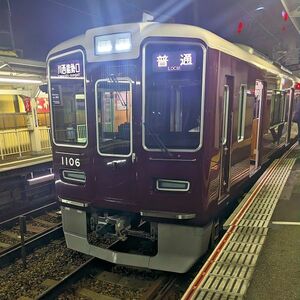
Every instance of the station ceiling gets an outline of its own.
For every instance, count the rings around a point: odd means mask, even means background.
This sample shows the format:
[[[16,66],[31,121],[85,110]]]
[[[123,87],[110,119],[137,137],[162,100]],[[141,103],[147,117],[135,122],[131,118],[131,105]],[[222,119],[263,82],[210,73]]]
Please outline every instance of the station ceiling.
[[[10,4],[12,25],[14,36],[15,47],[23,50],[24,58],[44,60],[49,50],[54,46],[62,41],[85,32],[88,28],[125,22],[136,22],[142,20],[143,11],[152,14],[157,21],[191,24],[199,26],[214,32],[232,42],[246,44],[263,53],[271,59],[291,68],[300,75],[300,0],[182,0],[93,0],[0,0]],[[0,21],[0,31],[5,24]]]

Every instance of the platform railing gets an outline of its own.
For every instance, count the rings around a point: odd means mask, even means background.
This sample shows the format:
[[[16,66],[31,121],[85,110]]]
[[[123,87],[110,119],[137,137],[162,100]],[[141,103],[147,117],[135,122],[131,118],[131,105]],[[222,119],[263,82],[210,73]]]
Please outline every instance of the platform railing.
[[[31,142],[29,132],[27,128],[23,128],[21,129],[13,129],[0,131],[0,154],[2,161],[7,156],[12,155],[16,155],[16,154],[22,157],[22,154],[31,151]]]
[[[26,153],[28,153],[32,151],[31,141],[30,136],[30,131],[26,128],[22,128],[18,129],[0,130],[0,156],[3,161],[7,156],[17,155],[21,157]],[[50,133],[50,128],[43,126],[44,127],[39,127],[41,147],[41,150],[51,150]]]
[[[41,144],[41,148],[42,150],[46,150],[51,149],[50,134],[50,128],[46,127],[42,126],[44,127],[39,127],[40,135]]]

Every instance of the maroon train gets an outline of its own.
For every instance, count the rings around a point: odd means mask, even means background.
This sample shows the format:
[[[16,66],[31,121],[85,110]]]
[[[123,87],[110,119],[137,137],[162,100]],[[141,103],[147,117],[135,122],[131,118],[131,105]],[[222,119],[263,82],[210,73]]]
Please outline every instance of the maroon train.
[[[68,247],[115,263],[185,273],[207,249],[219,216],[230,200],[230,195],[244,184],[277,151],[292,142],[297,137],[297,126],[292,121],[293,109],[296,97],[294,85],[297,80],[290,72],[254,52],[251,48],[235,45],[201,28],[185,25],[149,23],[138,23],[109,26],[88,30],[85,34],[60,44],[49,53],[48,60],[49,89],[52,117],[53,154],[57,193],[61,204],[65,237]]]

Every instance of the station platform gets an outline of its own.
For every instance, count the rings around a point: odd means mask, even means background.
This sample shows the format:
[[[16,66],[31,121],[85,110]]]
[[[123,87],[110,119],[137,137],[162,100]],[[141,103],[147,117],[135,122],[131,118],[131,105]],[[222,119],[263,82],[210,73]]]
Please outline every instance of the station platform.
[[[21,156],[12,156],[4,160],[0,160],[0,173],[22,168],[31,166],[44,163],[51,162],[52,160],[52,154],[51,150],[47,150],[42,152],[38,154],[31,154],[33,153],[24,154],[20,157]]]
[[[227,223],[227,231],[218,245],[196,276],[183,296],[182,300],[194,299],[215,300],[227,299],[264,300],[268,299],[277,300],[300,300],[300,294],[300,155],[300,145],[295,145],[282,157],[274,161],[255,184],[237,208],[237,212]]]

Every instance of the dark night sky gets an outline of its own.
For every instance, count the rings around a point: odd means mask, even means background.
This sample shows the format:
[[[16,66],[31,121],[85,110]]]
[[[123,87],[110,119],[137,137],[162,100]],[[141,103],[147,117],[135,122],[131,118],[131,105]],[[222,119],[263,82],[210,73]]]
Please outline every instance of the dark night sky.
[[[20,48],[24,50],[24,57],[44,60],[48,51],[54,46],[59,43],[74,36],[84,33],[89,28],[101,25],[108,21],[101,16],[100,5],[97,10],[88,7],[84,5],[85,1],[68,1],[28,0],[11,0],[12,19],[12,23],[16,44],[16,48]],[[103,6],[103,10],[106,9],[105,1],[101,1]],[[76,9],[69,8],[68,4],[72,7],[76,7]],[[58,3],[64,3],[68,6],[61,5]],[[90,9],[93,13],[89,13]]]
[[[74,36],[82,34],[89,28],[116,23],[141,21],[143,9],[150,11],[156,16],[172,16],[172,22],[194,24],[210,30],[229,40],[249,44],[270,55],[274,48],[285,48],[290,42],[295,32],[290,22],[285,23],[281,18],[281,5],[280,0],[151,0],[9,0],[11,5],[12,23],[16,47],[23,50],[24,58],[44,60],[49,50],[59,43]],[[241,34],[237,34],[236,28],[239,21],[244,21],[245,27]],[[262,5],[266,8],[262,11],[258,12],[254,9]],[[1,21],[1,4],[0,7],[0,32],[3,25]],[[282,26],[286,26],[286,30],[282,31]]]

